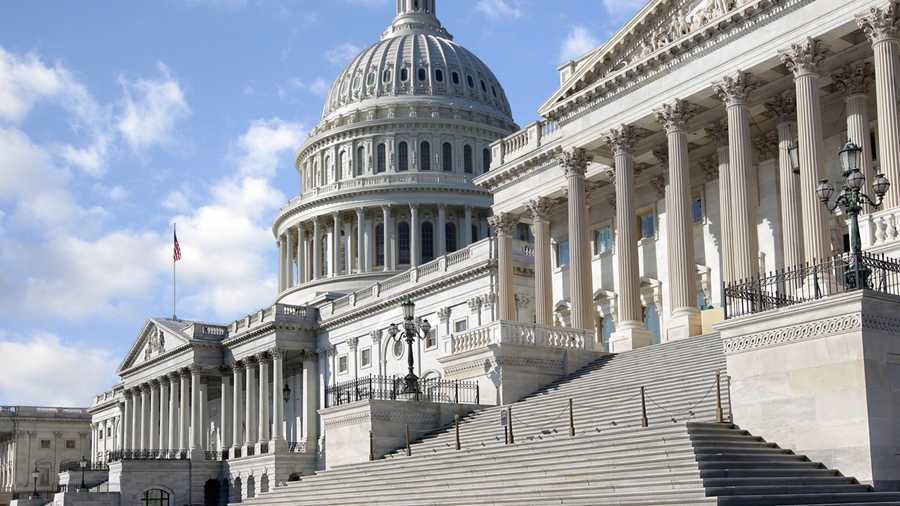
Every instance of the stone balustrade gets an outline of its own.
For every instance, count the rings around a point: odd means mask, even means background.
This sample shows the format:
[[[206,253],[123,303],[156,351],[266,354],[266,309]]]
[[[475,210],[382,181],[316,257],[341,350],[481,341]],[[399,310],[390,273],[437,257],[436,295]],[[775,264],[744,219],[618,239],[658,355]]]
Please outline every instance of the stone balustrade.
[[[296,306],[281,304],[277,304],[262,309],[241,319],[235,321],[227,327],[230,334],[221,335],[222,339],[241,331],[245,331],[276,320],[282,320],[300,322],[306,321],[315,322],[318,320],[318,311],[316,308],[304,306]]]
[[[453,354],[476,350],[494,344],[507,344],[581,350],[586,350],[591,337],[591,332],[582,330],[564,327],[547,326],[511,321],[497,321],[451,336],[451,353]]]
[[[875,253],[892,253],[900,249],[900,208],[892,208],[879,211],[860,217],[860,230],[862,245],[864,250]]]

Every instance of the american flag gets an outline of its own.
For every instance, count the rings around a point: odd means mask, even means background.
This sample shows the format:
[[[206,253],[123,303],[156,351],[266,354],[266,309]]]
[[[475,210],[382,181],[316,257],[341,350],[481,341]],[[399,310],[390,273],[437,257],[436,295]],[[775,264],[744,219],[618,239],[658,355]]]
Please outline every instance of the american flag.
[[[173,229],[174,248],[173,255],[173,261],[177,262],[177,261],[181,260],[181,251],[178,240],[177,236],[177,232]]]

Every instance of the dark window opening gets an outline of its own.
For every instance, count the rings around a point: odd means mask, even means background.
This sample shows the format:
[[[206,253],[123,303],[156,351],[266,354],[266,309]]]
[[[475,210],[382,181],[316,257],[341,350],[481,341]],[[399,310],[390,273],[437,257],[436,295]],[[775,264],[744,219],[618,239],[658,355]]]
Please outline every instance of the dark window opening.
[[[427,141],[423,141],[420,145],[420,170],[425,171],[431,171],[431,160],[430,145]]]
[[[421,243],[422,249],[421,253],[422,257],[422,262],[425,263],[429,262],[434,259],[434,240],[433,227],[430,222],[424,222],[421,226]]]

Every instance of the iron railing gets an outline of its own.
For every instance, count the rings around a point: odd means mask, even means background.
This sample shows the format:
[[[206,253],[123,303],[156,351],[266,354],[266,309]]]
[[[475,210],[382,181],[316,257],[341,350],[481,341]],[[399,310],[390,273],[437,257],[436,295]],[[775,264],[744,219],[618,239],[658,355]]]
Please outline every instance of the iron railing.
[[[59,469],[59,473],[70,472],[81,472],[80,462],[76,461],[77,462],[69,462],[60,464]],[[109,466],[101,462],[89,462],[86,468],[83,469],[84,472],[105,471],[109,470]]]
[[[126,460],[187,460],[187,451],[183,450],[157,449],[150,449],[148,450],[120,450],[109,452],[109,462],[114,462]]]
[[[288,442],[288,449],[289,453],[306,453],[307,449],[307,441],[299,441],[297,442]]]
[[[405,381],[404,377],[390,376],[377,376],[373,375],[336,384],[326,388],[326,408],[366,400],[396,400],[410,395],[419,401],[442,403],[471,404],[480,404],[480,394],[477,382],[470,382],[454,380],[446,380],[425,378],[419,380],[419,391],[413,394],[404,394]]]
[[[229,458],[229,450],[219,450],[217,451],[205,451],[205,460],[210,461],[227,461]]]
[[[900,261],[882,255],[846,253],[834,256],[826,260],[803,264],[747,279],[723,284],[724,315],[726,319],[758,313],[820,299],[826,296],[864,289],[900,296]]]

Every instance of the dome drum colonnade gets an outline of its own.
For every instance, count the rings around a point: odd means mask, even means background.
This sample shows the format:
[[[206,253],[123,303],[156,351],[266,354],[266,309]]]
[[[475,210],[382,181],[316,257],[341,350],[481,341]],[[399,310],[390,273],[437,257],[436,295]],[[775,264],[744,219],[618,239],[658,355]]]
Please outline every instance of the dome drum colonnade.
[[[815,193],[815,183],[823,177],[831,154],[823,150],[826,125],[822,117],[823,75],[834,85],[828,99],[844,101],[843,116],[847,128],[839,135],[860,143],[866,154],[865,179],[873,180],[871,129],[866,106],[870,81],[874,80],[880,169],[888,179],[900,177],[897,89],[898,14],[896,3],[855,15],[851,22],[861,35],[853,50],[864,56],[850,61],[829,51],[828,41],[808,37],[779,50],[773,57],[787,72],[783,79],[774,78],[762,68],[723,74],[710,87],[654,106],[651,116],[598,132],[595,138],[564,147],[550,142],[541,157],[556,150],[556,163],[565,175],[571,263],[568,296],[572,309],[572,326],[590,329],[594,310],[592,292],[574,280],[591,280],[589,228],[583,224],[589,203],[584,181],[592,158],[603,158],[611,165],[616,235],[616,329],[611,340],[611,351],[618,352],[650,344],[650,336],[641,320],[639,255],[635,203],[635,159],[649,150],[659,151],[665,185],[668,273],[666,281],[670,295],[669,339],[700,334],[693,231],[690,205],[691,159],[711,151],[687,136],[705,129],[715,151],[706,167],[717,167],[720,195],[722,281],[727,282],[755,277],[760,271],[757,223],[760,213],[754,164],[774,156],[779,182],[780,243],[775,243],[786,267],[829,257],[832,250],[831,232]],[[535,305],[538,324],[551,324],[552,293],[548,288],[552,260],[547,208],[555,199],[545,191],[536,191],[527,207],[500,211],[492,219],[498,229],[499,287],[509,289],[512,277],[505,252],[515,223],[526,217],[535,224]],[[518,154],[514,163],[479,179],[480,186],[491,188],[529,157]],[[759,138],[751,138],[751,120],[760,127],[752,111],[764,109],[763,121],[774,128]],[[510,300],[501,293],[501,320],[511,314]],[[895,187],[885,200],[888,207],[900,205]],[[800,159],[794,164],[789,149],[796,142]],[[720,101],[718,107],[707,98],[711,95]],[[648,129],[654,119],[658,130]],[[754,159],[754,146],[760,156]]]

